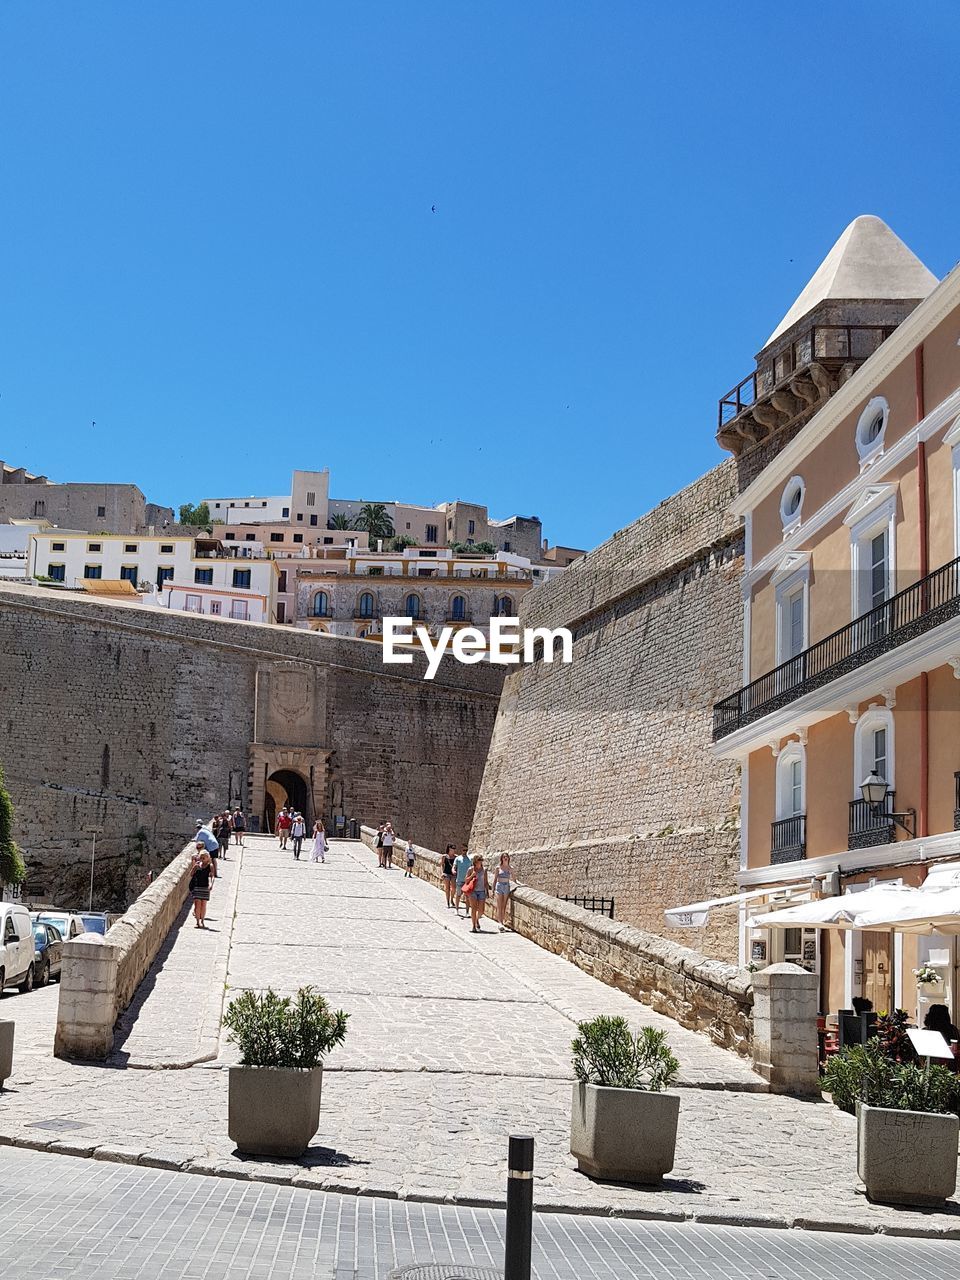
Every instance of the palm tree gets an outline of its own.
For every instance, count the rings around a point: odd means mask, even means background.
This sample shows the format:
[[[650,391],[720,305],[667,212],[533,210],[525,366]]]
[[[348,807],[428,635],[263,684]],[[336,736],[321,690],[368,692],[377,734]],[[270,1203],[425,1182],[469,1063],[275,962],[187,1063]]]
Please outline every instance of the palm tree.
[[[333,515],[328,522],[328,528],[336,530],[350,530],[354,528],[353,522],[347,514],[340,512]]]
[[[368,532],[368,544],[372,549],[378,539],[384,539],[394,536],[394,525],[383,503],[367,503],[362,508],[355,522],[355,528]]]

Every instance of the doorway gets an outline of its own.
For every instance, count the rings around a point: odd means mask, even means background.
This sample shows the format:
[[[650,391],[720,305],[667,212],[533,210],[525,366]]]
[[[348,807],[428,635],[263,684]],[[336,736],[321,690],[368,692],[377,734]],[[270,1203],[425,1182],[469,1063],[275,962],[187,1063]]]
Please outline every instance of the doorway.
[[[861,994],[872,1001],[872,1008],[877,1011],[888,1011],[894,1007],[892,981],[891,933],[865,931],[861,937],[863,976]]]
[[[268,777],[265,789],[264,830],[273,833],[275,829],[276,814],[286,804],[291,805],[296,812],[302,813],[308,832],[312,825],[313,818],[310,811],[308,786],[303,777],[293,770],[283,769],[275,772]]]

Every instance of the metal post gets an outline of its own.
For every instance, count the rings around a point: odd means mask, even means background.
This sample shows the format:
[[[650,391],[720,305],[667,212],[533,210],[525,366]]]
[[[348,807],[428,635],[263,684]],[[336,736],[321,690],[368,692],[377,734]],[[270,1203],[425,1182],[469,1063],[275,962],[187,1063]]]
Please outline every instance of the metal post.
[[[88,910],[92,913],[93,907],[94,868],[95,862],[96,840],[96,830],[92,834],[92,849],[90,879],[89,896]]]
[[[504,1280],[530,1280],[533,1200],[534,1137],[511,1135],[509,1139]]]

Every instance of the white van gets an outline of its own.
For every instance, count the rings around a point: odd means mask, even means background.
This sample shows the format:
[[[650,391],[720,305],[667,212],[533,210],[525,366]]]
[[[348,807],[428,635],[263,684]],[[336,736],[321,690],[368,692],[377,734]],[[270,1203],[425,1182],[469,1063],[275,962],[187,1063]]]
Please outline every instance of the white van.
[[[6,987],[17,986],[21,992],[28,992],[33,988],[35,952],[33,926],[29,911],[19,904],[2,903],[0,907],[0,996]]]

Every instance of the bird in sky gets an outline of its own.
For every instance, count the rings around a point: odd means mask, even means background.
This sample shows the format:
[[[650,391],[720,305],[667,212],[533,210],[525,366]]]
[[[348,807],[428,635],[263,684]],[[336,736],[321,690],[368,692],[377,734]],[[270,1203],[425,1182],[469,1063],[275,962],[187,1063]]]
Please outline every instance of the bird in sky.
[[[435,214],[437,211],[437,207],[434,203],[431,207],[431,212]]]

